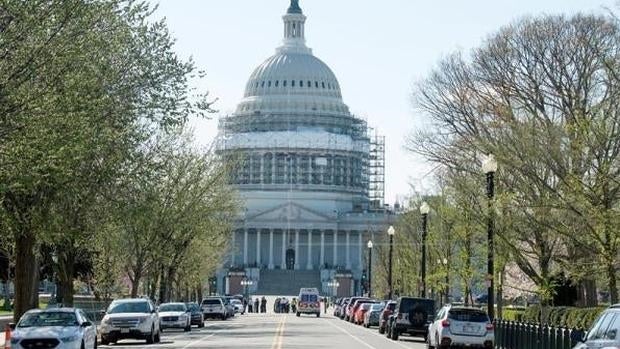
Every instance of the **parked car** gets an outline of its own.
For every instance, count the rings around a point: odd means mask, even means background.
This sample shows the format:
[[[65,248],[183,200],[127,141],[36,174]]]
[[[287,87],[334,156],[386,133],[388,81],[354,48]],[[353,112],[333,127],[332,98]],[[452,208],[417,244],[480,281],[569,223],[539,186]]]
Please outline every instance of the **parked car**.
[[[490,349],[494,347],[494,327],[488,316],[485,312],[478,308],[447,305],[441,308],[428,330],[427,340],[428,348],[436,348],[441,349],[456,346],[488,348]]]
[[[10,342],[12,348],[56,348],[79,349],[95,349],[97,346],[97,336],[96,327],[86,316],[82,310],[73,308],[58,308],[42,310],[36,309],[28,311],[23,315],[17,325],[13,324],[9,325],[13,330]]]
[[[245,310],[244,309],[243,302],[236,298],[232,298],[230,301],[230,302],[233,306],[236,314],[239,313],[244,314]]]
[[[345,321],[353,322],[353,319],[354,313],[357,309],[356,307],[360,301],[369,300],[368,298],[362,297],[353,297],[350,302],[347,306],[346,310]]]
[[[191,331],[191,318],[190,313],[188,309],[184,303],[164,303],[159,306],[160,328],[163,332],[164,329],[173,328],[183,329],[185,332]]]
[[[108,308],[102,320],[99,328],[101,337],[101,343],[105,345],[109,344],[110,342],[115,343],[119,340],[126,339],[145,339],[147,344],[160,343],[160,324],[158,312],[152,302],[147,299],[139,298],[137,299],[122,299],[113,301]]]
[[[356,313],[361,306],[362,304],[369,303],[373,302],[373,301],[367,298],[361,298],[356,301],[349,309],[349,322],[354,323],[356,323],[356,316],[355,318]]]
[[[353,323],[357,324],[358,325],[362,325],[364,321],[364,319],[366,312],[370,309],[371,305],[375,304],[375,302],[371,301],[367,301],[369,302],[363,302],[359,304],[357,309],[354,314],[354,319]]]
[[[348,299],[350,300],[349,301],[343,309],[343,313],[344,313],[341,318],[346,321],[349,321],[350,319],[350,309],[354,304],[357,300],[364,298],[365,297],[352,297]]]
[[[212,318],[217,318],[221,320],[226,320],[228,317],[228,312],[225,306],[224,301],[221,297],[209,297],[204,299],[201,303],[201,308],[203,315],[205,319]]]
[[[198,304],[193,302],[188,302],[190,303],[186,303],[187,308],[188,308],[191,319],[191,325],[196,325],[200,328],[204,328],[204,317],[203,313]]]
[[[378,332],[383,335],[386,331],[386,329],[389,317],[391,316],[394,310],[396,305],[396,301],[388,301],[381,313],[380,312],[379,322],[378,327],[379,325]]]
[[[571,336],[573,341],[578,342],[574,349],[603,348],[620,348],[620,336],[618,335],[620,332],[620,305],[616,305],[613,305],[601,313],[589,330],[585,333],[574,331]]]
[[[235,316],[235,308],[231,301],[236,298],[229,296],[224,296],[226,297],[222,297],[223,302],[227,312],[227,318],[230,318]]]
[[[397,340],[401,334],[408,334],[412,336],[427,338],[428,332],[428,328],[434,319],[435,309],[435,302],[431,299],[408,297],[399,297],[394,312],[389,318],[387,332],[389,338],[393,340]]]
[[[380,316],[386,305],[384,301],[380,303],[372,304],[369,310],[365,313],[363,322],[363,326],[367,328],[369,328],[372,326],[378,326],[379,322]]]
[[[343,319],[344,319],[346,312],[346,308],[348,305],[350,301],[350,298],[344,298],[341,302],[341,303],[338,309],[337,316],[338,318]]]

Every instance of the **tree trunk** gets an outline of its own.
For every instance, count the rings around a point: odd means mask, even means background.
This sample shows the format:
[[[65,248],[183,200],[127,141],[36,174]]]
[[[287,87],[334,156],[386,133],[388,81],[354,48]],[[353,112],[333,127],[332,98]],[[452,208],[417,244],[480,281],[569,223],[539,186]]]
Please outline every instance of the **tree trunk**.
[[[135,269],[134,276],[132,283],[131,292],[131,297],[133,298],[137,298],[138,296],[139,289],[142,276],[142,270],[140,266]]]
[[[58,274],[59,282],[60,286],[61,302],[64,307],[73,307],[74,290],[73,287],[73,280],[75,265],[75,257],[73,251],[63,251],[59,257]]]
[[[15,277],[14,281],[15,285],[14,310],[13,321],[17,322],[26,311],[38,307],[38,273],[39,263],[36,248],[34,233],[24,231],[15,235]]]

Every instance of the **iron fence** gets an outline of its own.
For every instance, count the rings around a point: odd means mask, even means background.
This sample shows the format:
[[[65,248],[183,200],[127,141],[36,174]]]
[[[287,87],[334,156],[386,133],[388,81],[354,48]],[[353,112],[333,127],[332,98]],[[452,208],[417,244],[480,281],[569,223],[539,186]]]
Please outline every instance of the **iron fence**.
[[[524,323],[509,321],[495,321],[495,349],[572,349],[577,343],[570,338],[578,338],[584,332],[581,330],[549,326],[544,324]]]

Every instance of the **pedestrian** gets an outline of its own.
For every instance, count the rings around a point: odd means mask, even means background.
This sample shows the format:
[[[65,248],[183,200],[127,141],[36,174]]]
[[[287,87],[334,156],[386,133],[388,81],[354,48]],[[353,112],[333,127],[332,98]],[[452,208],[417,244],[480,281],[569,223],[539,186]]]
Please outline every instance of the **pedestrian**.
[[[293,298],[291,304],[292,312],[295,313],[297,312],[297,299],[295,298]]]
[[[274,304],[274,313],[280,313],[280,308],[281,300],[279,297],[275,299]]]
[[[246,297],[243,297],[243,309],[242,316],[247,310],[248,312],[248,301]]]
[[[327,311],[329,305],[329,301],[327,297],[325,297],[323,298],[324,308],[324,312],[326,315]]]
[[[263,296],[261,300],[261,311],[262,313],[266,313],[267,305],[267,301],[265,297]]]
[[[257,298],[259,297],[255,298],[254,303],[254,309],[255,313],[259,313],[259,298]]]

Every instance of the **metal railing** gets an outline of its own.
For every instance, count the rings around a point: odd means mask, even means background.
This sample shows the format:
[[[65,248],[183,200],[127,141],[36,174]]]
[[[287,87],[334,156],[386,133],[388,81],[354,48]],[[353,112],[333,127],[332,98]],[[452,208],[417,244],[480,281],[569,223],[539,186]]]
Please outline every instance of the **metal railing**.
[[[570,338],[581,337],[577,335],[584,332],[581,330],[549,326],[544,324],[522,323],[510,321],[495,321],[495,349],[571,349],[577,343]]]

